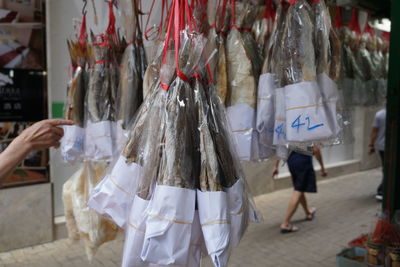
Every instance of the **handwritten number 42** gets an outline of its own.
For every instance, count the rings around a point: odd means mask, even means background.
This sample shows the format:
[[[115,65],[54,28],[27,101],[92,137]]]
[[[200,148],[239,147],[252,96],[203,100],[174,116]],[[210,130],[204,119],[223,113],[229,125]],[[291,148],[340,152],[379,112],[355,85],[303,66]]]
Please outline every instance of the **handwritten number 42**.
[[[299,133],[300,129],[301,126],[305,126],[306,124],[306,123],[301,121],[301,115],[299,115],[292,123],[291,127],[293,128],[297,128],[297,132]],[[305,119],[306,122],[307,120],[307,130],[310,131],[323,126],[325,125],[323,123],[312,125],[311,124],[311,120],[309,116],[308,115]]]

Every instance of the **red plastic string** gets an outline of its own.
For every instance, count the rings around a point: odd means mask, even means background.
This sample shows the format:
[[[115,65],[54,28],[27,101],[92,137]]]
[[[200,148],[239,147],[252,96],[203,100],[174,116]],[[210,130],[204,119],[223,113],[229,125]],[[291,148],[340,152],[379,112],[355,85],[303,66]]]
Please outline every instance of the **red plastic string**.
[[[374,29],[369,25],[368,21],[367,21],[364,31],[365,33],[369,33],[371,37],[374,37],[375,35]]]
[[[164,83],[160,83],[160,86],[163,90],[168,91],[169,89],[169,85],[168,85]]]
[[[360,26],[358,20],[358,11],[355,9],[353,9],[352,11],[351,20],[350,18],[349,28],[358,34],[361,34],[361,31]]]
[[[384,32],[386,31],[382,32],[382,38],[387,41],[390,41],[390,32]]]
[[[271,0],[266,0],[265,7],[265,18],[268,19],[275,19],[276,13],[273,3],[273,1]]]
[[[221,33],[224,26],[225,19],[226,13],[227,1],[229,0],[223,0],[221,14],[220,25],[220,29],[217,29],[217,32],[220,33]]]
[[[176,72],[179,78],[179,74],[181,73],[179,67],[179,57],[180,37],[180,30],[182,25],[179,23],[182,23],[181,9],[180,0],[175,0],[175,4],[174,25],[174,33],[175,53],[175,58]]]
[[[341,28],[343,24],[342,19],[342,9],[341,7],[337,7],[336,17],[335,18],[335,22],[333,26],[336,28]]]
[[[113,1],[109,1],[111,2],[108,2],[109,10],[109,22],[108,26],[106,30],[106,34],[110,36],[114,42],[117,42],[116,31],[115,24],[116,20],[113,9]]]
[[[172,4],[171,5],[171,11],[169,15],[169,21],[168,23],[166,37],[164,41],[164,45],[162,63],[164,64],[166,63],[166,59],[167,53],[168,48],[170,39],[172,25],[173,23],[174,9],[176,0],[173,0]]]
[[[231,13],[232,11],[231,18],[231,27],[229,28],[234,28],[239,29],[239,28],[235,23],[235,0],[231,0]]]
[[[83,49],[85,45],[85,43],[87,39],[86,21],[86,13],[85,13],[82,18],[82,22],[81,24],[79,36],[78,40],[81,47]]]
[[[287,3],[290,5],[293,5],[297,3],[299,1],[297,0],[291,0]]]

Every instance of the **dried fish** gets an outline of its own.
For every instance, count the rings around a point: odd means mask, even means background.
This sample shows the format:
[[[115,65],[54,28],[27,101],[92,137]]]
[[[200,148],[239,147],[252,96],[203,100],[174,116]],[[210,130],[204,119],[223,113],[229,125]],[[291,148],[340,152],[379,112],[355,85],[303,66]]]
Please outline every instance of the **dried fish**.
[[[277,75],[279,83],[278,87],[280,87],[305,81],[316,81],[315,50],[313,44],[313,38],[314,28],[311,13],[312,15],[311,8],[306,1],[298,1],[290,6],[286,14],[283,32],[283,38],[280,44],[281,53],[279,53],[280,59],[279,71],[275,72]]]
[[[196,95],[196,100],[198,108],[198,116],[199,124],[198,128],[199,132],[200,161],[200,172],[199,176],[200,190],[204,192],[205,191],[224,191],[221,184],[222,178],[222,172],[218,158],[216,147],[217,145],[213,139],[209,121],[208,121],[210,109],[206,95],[202,84],[199,78],[196,78],[194,88]]]
[[[227,100],[227,106],[232,106],[236,104],[243,103],[248,104],[250,107],[255,108],[256,102],[256,94],[257,84],[256,77],[258,77],[259,72],[253,69],[253,66],[257,66],[256,62],[258,58],[252,57],[254,52],[252,45],[252,43],[248,43],[249,38],[240,32],[240,28],[244,23],[246,18],[250,18],[253,13],[251,5],[238,2],[236,4],[235,2],[236,14],[234,21],[235,27],[232,27],[228,35],[226,42],[226,50],[229,90]],[[252,54],[247,54],[252,50]],[[251,38],[251,33],[249,33]]]
[[[70,53],[72,69],[72,77],[68,85],[67,92],[68,98],[67,103],[67,107],[66,118],[74,121],[78,126],[83,127],[84,121],[84,113],[85,115],[84,104],[87,84],[86,63],[87,59],[85,54],[88,50],[88,46],[86,42],[82,44],[78,41],[67,41],[67,45]]]
[[[107,62],[108,64],[108,46],[104,44],[104,40],[100,38],[93,45],[93,51],[92,55],[89,55],[90,65],[92,66],[89,72],[89,83],[86,102],[87,103],[88,119],[92,122],[97,122],[107,120],[112,117],[111,108],[111,98],[110,77],[108,73]]]

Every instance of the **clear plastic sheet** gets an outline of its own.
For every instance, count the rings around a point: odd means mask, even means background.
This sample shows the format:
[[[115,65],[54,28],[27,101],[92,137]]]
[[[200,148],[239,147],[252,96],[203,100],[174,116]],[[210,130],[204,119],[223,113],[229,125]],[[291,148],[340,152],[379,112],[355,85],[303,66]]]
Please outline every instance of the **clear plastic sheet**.
[[[71,77],[67,89],[67,100],[65,106],[65,113],[66,119],[70,119],[74,121],[76,125],[68,126],[64,126],[64,135],[61,141],[61,154],[64,161],[70,163],[74,163],[82,160],[84,152],[84,128],[85,110],[84,106],[87,84],[88,80],[87,75],[87,58],[86,54],[89,47],[86,38],[86,17],[84,16],[82,21],[79,26],[79,34],[76,34],[76,40],[67,40],[67,44],[71,60],[71,69],[70,73]]]
[[[242,160],[250,160],[251,156],[251,148],[253,132],[255,120],[256,96],[258,76],[260,72],[262,63],[259,54],[258,48],[250,32],[241,32],[240,28],[250,25],[255,18],[254,14],[255,10],[247,3],[236,2],[231,8],[235,7],[235,12],[231,13],[236,15],[232,21],[233,25],[230,30],[226,42],[226,52],[228,80],[228,92],[227,99],[228,115],[232,131],[236,138],[237,142],[237,149],[239,156]]]
[[[300,143],[331,139],[333,134],[328,123],[328,118],[323,103],[323,98],[317,80],[317,68],[314,43],[314,25],[313,21],[312,10],[306,1],[296,1],[290,5],[286,15],[286,20],[282,42],[280,55],[281,69],[276,73],[278,78],[279,86],[284,88],[285,116],[286,116],[285,131],[287,141],[293,143]]]

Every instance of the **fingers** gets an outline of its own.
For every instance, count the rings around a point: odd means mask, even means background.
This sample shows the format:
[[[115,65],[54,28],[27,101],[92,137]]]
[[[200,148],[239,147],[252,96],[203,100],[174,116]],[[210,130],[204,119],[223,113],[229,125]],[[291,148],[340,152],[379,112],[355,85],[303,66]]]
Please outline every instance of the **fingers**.
[[[74,122],[70,120],[58,119],[48,119],[43,121],[50,124],[53,126],[71,125],[74,125]]]
[[[52,127],[52,131],[58,136],[61,138],[64,134],[64,130],[62,128],[58,127]]]

